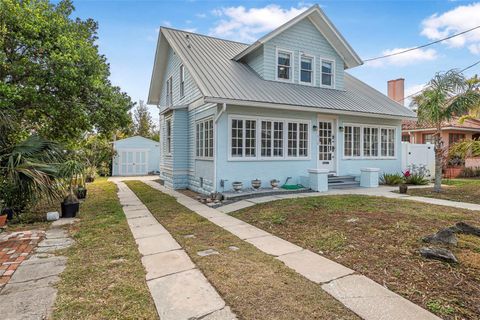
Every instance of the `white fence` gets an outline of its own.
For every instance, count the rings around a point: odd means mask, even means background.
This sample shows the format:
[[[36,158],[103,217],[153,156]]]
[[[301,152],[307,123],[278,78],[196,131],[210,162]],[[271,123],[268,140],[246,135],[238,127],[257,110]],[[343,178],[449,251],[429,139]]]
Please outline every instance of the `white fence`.
[[[410,165],[425,165],[430,172],[431,176],[434,176],[435,170],[435,161],[434,144],[414,144],[402,142],[402,170],[406,170]]]

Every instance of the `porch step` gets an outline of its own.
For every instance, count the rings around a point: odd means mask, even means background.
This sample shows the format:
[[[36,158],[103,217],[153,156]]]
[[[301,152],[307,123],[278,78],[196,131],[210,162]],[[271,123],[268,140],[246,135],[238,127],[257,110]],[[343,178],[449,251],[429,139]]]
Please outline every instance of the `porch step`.
[[[328,178],[328,185],[329,189],[344,189],[355,188],[360,186],[360,182],[356,181],[354,176],[333,176]]]

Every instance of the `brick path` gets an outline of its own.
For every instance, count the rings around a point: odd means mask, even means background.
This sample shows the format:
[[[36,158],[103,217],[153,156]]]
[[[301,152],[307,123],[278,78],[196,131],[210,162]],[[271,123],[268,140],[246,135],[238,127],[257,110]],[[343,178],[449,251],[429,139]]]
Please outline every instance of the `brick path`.
[[[21,263],[29,257],[33,250],[45,236],[45,232],[41,230],[31,230],[25,231],[1,234],[0,237],[0,290],[8,282]]]

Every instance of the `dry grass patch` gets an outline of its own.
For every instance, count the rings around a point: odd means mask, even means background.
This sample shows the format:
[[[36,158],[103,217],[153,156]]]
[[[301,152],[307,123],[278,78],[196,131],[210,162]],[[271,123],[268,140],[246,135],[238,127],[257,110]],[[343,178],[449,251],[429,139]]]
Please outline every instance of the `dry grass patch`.
[[[480,269],[479,265],[480,241],[478,237],[460,235],[458,246],[449,248],[461,260],[457,266],[422,258],[417,250],[425,244],[420,240],[423,236],[433,233],[442,228],[450,226],[459,221],[480,225],[480,213],[471,211],[402,200],[363,196],[323,196],[312,198],[303,198],[292,200],[284,200],[257,205],[231,214],[260,228],[315,252],[319,252],[327,257],[363,274],[414,302],[447,319],[480,319]]]
[[[175,199],[138,181],[127,181],[127,185],[132,189],[157,219],[174,237],[241,320],[242,319],[359,319],[357,317],[321,289],[319,285],[309,281],[288,268],[281,262],[259,250],[179,204]],[[221,254],[204,257],[198,256],[196,252],[207,249],[214,249]],[[236,251],[229,250],[230,245],[240,249]],[[195,238],[185,238],[185,236],[194,234]]]
[[[480,179],[453,179],[451,180],[443,180],[444,186],[442,186],[442,191],[439,193],[434,191],[433,188],[427,188],[409,189],[408,192],[409,195],[417,196],[421,196],[440,199],[463,202],[478,204],[480,204]]]
[[[65,254],[68,258],[67,268],[61,275],[61,280],[58,286],[59,290],[53,315],[53,319],[159,319],[145,280],[145,272],[141,262],[141,258],[116,194],[116,185],[101,178],[88,186],[88,197],[81,207],[79,216],[81,220],[70,230],[76,242],[74,246],[66,250]]]

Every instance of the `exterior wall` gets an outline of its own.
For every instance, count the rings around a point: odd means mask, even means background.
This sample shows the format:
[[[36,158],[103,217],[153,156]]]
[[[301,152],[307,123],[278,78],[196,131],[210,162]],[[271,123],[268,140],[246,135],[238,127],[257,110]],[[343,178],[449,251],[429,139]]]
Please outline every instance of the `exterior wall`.
[[[217,124],[216,141],[217,146],[215,158],[216,170],[216,189],[221,192],[231,190],[231,184],[235,181],[241,181],[245,187],[250,187],[250,181],[257,178],[262,180],[262,187],[269,187],[270,179],[279,179],[283,185],[288,176],[292,178],[288,183],[308,185],[308,169],[317,168],[318,150],[318,132],[313,130],[312,126],[317,123],[319,114],[312,112],[300,112],[260,108],[233,106],[228,105],[226,112],[221,116]],[[305,120],[310,121],[309,159],[289,160],[284,159],[278,160],[247,160],[241,159],[229,160],[229,140],[228,128],[229,115],[238,115],[296,120]],[[396,130],[396,156],[392,159],[347,159],[343,157],[343,132],[337,131],[336,148],[336,169],[337,175],[353,175],[359,177],[361,168],[369,167],[379,168],[381,172],[400,172],[402,168],[401,127],[401,121],[365,117],[345,116],[338,115],[333,126],[337,128],[347,123],[393,126]],[[221,179],[225,181],[223,189],[221,185]],[[325,118],[331,118],[331,115],[324,115]]]
[[[198,87],[191,76],[186,67],[185,68],[184,90],[185,92],[184,97],[180,98],[180,65],[182,65],[181,60],[171,47],[170,47],[168,51],[167,64],[165,73],[164,78],[162,81],[162,90],[160,98],[160,107],[161,105],[164,109],[166,105],[166,82],[170,76],[172,76],[173,84],[173,106],[186,105],[196,100],[202,96],[200,91]]]
[[[342,59],[318,30],[308,19],[304,19],[267,42],[263,45],[264,49],[263,76],[265,80],[275,80],[276,74],[276,48],[294,51],[293,75],[294,83],[299,83],[299,61],[301,53],[309,54],[315,56],[315,85],[320,87],[320,58],[330,59],[335,61],[335,89],[343,90],[344,86],[344,64]],[[252,65],[252,68],[259,68]]]
[[[264,64],[264,50],[262,45],[261,47],[256,50],[250,54],[246,57],[245,61],[260,77],[264,77],[264,68],[263,70]]]
[[[112,167],[112,175],[116,176],[120,175],[119,167],[121,162],[120,155],[120,151],[123,149],[135,150],[136,149],[143,149],[147,150],[147,156],[148,160],[147,165],[147,172],[155,171],[159,171],[160,153],[160,143],[158,142],[141,137],[132,137],[124,139],[115,141],[113,144],[114,150],[118,153],[114,157]]]
[[[214,159],[196,159],[196,121],[208,118],[214,118],[216,111],[216,104],[208,104],[192,110],[188,112],[189,131],[188,129],[189,135],[188,170],[188,188],[194,191],[207,194],[213,191],[214,171]],[[215,133],[214,135],[214,145],[216,140]]]

